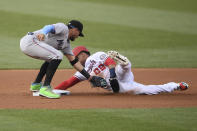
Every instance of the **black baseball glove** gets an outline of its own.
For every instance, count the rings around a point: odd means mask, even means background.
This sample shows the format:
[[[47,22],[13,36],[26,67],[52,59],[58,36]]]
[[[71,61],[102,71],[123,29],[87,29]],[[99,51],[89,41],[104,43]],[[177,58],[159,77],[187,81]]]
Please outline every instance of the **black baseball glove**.
[[[101,77],[97,76],[93,76],[91,80],[90,81],[93,87],[106,87],[107,85],[107,84],[106,80]]]
[[[119,84],[117,79],[115,78],[110,78],[110,80],[109,78],[110,84],[114,93],[118,93],[119,91]]]

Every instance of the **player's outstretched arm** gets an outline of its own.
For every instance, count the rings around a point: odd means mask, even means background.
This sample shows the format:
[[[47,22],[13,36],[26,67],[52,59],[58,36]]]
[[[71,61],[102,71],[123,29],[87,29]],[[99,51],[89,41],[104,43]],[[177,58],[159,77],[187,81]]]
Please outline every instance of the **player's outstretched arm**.
[[[54,89],[65,90],[71,87],[80,82],[80,80],[74,76],[73,76],[67,80],[64,81],[54,88]]]
[[[107,85],[107,84],[106,80],[100,77],[96,76],[90,76],[90,75],[84,68],[80,63],[76,57],[72,55],[68,55],[68,53],[66,56],[70,62],[73,67],[78,71],[91,82],[93,86],[98,87],[106,87]]]

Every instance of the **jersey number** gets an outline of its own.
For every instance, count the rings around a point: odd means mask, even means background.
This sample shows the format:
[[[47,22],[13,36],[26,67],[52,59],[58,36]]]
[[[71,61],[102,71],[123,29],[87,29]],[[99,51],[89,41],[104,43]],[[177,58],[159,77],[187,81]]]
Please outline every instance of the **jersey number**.
[[[98,74],[102,71],[106,69],[106,67],[102,64],[101,64],[98,66],[99,67],[94,69],[94,73],[97,75]]]

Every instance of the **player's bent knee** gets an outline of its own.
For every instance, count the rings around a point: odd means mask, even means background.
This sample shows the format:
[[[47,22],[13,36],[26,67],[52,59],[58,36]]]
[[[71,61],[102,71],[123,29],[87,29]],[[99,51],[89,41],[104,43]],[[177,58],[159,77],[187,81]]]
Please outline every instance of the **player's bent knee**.
[[[61,60],[63,59],[63,55],[60,51],[55,55],[54,55],[52,59],[56,59]]]
[[[129,60],[128,66],[127,64],[127,68],[131,68],[132,66],[131,62]]]
[[[57,59],[62,60],[63,59],[63,55],[60,51],[60,54],[59,54]]]
[[[20,48],[23,53],[25,53],[27,49],[26,43],[21,40],[20,43]]]

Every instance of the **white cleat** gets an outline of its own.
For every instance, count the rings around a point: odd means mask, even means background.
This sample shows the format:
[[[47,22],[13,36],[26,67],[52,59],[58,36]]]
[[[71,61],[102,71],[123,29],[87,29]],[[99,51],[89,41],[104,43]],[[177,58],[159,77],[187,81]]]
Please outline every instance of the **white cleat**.
[[[128,58],[115,51],[108,51],[107,53],[109,56],[120,64],[125,66],[129,64],[129,62]]]
[[[63,95],[70,95],[70,91],[64,90],[53,89],[52,92],[56,94]]]

